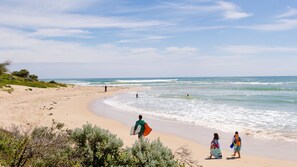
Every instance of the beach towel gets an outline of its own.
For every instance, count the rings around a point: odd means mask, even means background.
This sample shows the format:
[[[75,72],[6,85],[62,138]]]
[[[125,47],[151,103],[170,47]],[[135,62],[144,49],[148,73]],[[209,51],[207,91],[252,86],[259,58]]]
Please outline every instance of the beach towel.
[[[220,149],[218,148],[212,148],[210,149],[211,155],[212,155],[217,159],[222,158],[222,154]]]

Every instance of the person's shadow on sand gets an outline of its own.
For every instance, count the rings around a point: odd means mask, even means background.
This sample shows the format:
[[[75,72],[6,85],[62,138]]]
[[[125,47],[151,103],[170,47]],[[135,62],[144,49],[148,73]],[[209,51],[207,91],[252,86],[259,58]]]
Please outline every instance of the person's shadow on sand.
[[[219,160],[223,158],[211,158],[207,157],[207,158],[204,159],[207,160]]]
[[[227,157],[226,160],[231,160],[240,159],[238,157]]]

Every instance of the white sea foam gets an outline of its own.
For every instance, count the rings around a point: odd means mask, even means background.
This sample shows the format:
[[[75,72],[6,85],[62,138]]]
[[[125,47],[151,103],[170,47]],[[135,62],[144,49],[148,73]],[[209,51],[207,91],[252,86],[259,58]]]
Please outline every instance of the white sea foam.
[[[178,80],[176,79],[150,79],[140,80],[136,79],[138,80],[117,80],[114,82],[123,83],[163,83],[174,82]]]
[[[137,99],[134,98],[133,93],[129,93],[116,96],[105,100],[104,103],[125,111],[134,112],[151,115],[162,118],[171,119],[190,123],[210,128],[213,128],[227,132],[241,131],[242,132],[253,136],[257,138],[280,139],[288,141],[293,141],[297,142],[297,114],[293,112],[285,112],[273,110],[261,110],[222,104],[217,104],[211,101],[196,99],[164,98],[158,98],[158,95],[152,96],[148,94],[143,94],[141,98]]]
[[[58,80],[58,82],[69,84],[77,85],[84,86],[90,86],[90,82],[79,80]]]

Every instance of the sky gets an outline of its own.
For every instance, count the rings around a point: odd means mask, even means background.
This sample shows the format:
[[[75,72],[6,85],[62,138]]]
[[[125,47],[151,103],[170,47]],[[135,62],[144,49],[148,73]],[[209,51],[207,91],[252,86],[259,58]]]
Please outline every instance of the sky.
[[[224,76],[297,76],[297,0],[174,0],[41,0],[0,0],[0,62],[7,60],[13,61],[9,71],[27,69],[41,78],[105,78],[128,77],[201,77]]]

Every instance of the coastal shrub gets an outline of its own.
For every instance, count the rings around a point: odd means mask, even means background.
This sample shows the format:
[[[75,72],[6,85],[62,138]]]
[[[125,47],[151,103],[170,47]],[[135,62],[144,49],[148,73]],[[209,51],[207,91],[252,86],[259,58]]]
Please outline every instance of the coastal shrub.
[[[112,134],[108,131],[95,126],[89,124],[85,124],[82,129],[78,128],[73,131],[70,137],[75,142],[75,146],[74,150],[76,150],[75,155],[77,157],[79,157],[80,161],[83,166],[116,166],[121,165],[121,155],[123,143],[122,139],[117,138],[116,135]]]
[[[24,78],[28,78],[30,73],[29,72],[29,71],[25,69],[21,69],[20,71],[15,71],[11,74],[13,75]]]
[[[34,81],[38,81],[38,77],[39,76],[32,74],[28,76],[30,80]]]
[[[8,72],[8,68],[7,67],[12,63],[10,61],[6,61],[2,63],[0,63],[0,75],[4,74],[4,73]]]
[[[49,83],[55,84],[57,83],[53,80],[49,81]]]
[[[21,128],[13,127],[10,131],[0,130],[0,164],[4,166],[25,166],[42,167],[46,166],[65,167],[75,166],[79,167],[116,166],[174,166],[183,166],[186,164],[180,164],[170,149],[164,146],[159,139],[151,142],[146,139],[140,140],[135,142],[132,147],[123,148],[123,141],[116,136],[108,131],[92,125],[90,124],[83,125],[83,127],[72,130],[63,129],[64,124],[53,122],[51,127],[36,127],[31,131],[23,132]]]
[[[181,164],[183,166],[200,167],[202,167],[202,165],[199,165],[197,161],[192,158],[192,153],[188,146],[187,145],[183,145],[185,146],[182,146],[176,150],[175,149],[174,156],[177,161],[178,159],[179,164]]]
[[[177,160],[175,160],[171,150],[163,145],[160,141],[159,139],[149,142],[149,140],[145,139],[138,141],[134,143],[131,149],[129,149],[132,153],[135,165],[138,166],[167,166],[176,167],[181,165],[179,164],[178,164]]]
[[[52,127],[36,127],[31,133],[27,132],[23,132],[18,128],[14,128],[9,132],[1,130],[0,135],[0,164],[6,166],[68,166],[72,166],[76,163],[67,155],[71,155],[72,150],[70,141],[66,132],[62,129],[63,125],[59,123],[53,122]]]
[[[4,91],[10,94],[15,90],[10,86],[11,85],[0,84],[0,88]]]
[[[66,84],[58,83],[54,81],[47,82],[39,81],[38,80],[38,76],[33,74],[30,75],[30,73],[28,70],[24,69],[17,71],[12,72],[11,74],[7,73],[8,71],[7,66],[8,66],[12,63],[9,61],[5,61],[7,62],[0,63],[0,88],[2,88],[6,85],[10,84],[11,85],[17,85],[33,87],[44,88],[53,87],[51,88],[60,87],[67,87],[67,85]],[[9,90],[7,91],[11,92],[14,90]]]
[[[41,81],[37,81],[30,79],[20,77],[9,74],[4,74],[0,75],[0,88],[4,86],[5,85],[19,85],[32,87],[45,88],[65,87],[67,87],[67,85],[66,84],[58,83],[56,82],[52,83]]]

